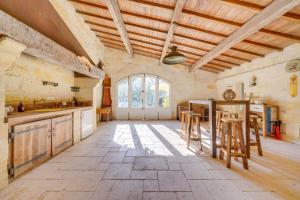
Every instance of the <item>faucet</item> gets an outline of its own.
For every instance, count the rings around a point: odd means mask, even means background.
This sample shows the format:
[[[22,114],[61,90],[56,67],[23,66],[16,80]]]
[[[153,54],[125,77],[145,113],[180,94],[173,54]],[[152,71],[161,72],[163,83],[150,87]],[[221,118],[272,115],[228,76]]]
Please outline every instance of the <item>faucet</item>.
[[[35,110],[36,108],[36,103],[44,101],[47,101],[45,99],[41,99],[39,100],[33,100],[33,105]]]

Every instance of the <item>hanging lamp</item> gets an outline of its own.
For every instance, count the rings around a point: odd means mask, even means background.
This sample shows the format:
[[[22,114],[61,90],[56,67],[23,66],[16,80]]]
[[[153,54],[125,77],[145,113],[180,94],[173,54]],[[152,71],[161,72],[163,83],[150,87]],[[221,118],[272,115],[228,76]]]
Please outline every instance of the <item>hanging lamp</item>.
[[[173,65],[181,63],[186,61],[186,57],[182,54],[177,51],[177,46],[172,46],[171,51],[170,53],[163,58],[163,62],[164,64]]]

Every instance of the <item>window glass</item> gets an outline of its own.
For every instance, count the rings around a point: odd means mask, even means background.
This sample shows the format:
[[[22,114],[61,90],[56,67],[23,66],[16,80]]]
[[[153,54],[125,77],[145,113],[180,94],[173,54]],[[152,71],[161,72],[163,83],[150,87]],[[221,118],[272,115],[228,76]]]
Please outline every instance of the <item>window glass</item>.
[[[169,93],[170,87],[168,82],[162,79],[159,79],[159,105],[160,107],[164,107],[165,108],[170,106],[169,99]]]
[[[155,107],[155,90],[156,82],[156,78],[157,77],[153,76],[146,75],[145,80],[145,107]]]
[[[128,106],[128,79],[124,79],[120,81],[118,85],[118,107],[123,108],[127,108]]]
[[[132,94],[130,95],[132,95],[132,99],[131,106],[133,108],[141,108],[143,103],[142,100],[142,77],[137,77],[139,76],[134,77],[134,75],[131,80],[132,80],[132,84],[131,88],[132,86],[132,92],[131,90]]]

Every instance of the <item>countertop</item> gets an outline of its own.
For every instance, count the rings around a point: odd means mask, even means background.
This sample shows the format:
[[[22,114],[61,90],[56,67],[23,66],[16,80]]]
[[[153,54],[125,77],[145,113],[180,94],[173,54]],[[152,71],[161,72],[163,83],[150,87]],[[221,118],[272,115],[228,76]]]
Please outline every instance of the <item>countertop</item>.
[[[60,116],[70,114],[74,112],[79,111],[85,110],[93,108],[92,106],[81,106],[79,107],[71,107],[63,108],[49,109],[31,110],[33,111],[18,112],[10,113],[7,118],[7,122],[9,126],[10,125],[21,123],[24,123],[32,121],[39,120],[56,117],[56,116]]]

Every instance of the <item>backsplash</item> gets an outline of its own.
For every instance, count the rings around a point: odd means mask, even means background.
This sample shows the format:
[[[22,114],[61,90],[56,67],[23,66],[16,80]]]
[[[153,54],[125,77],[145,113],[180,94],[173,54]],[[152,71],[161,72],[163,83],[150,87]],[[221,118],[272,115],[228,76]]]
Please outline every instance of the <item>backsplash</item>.
[[[45,99],[50,96],[52,97],[54,102],[60,102],[64,100],[72,102],[71,101],[75,94],[71,90],[71,88],[74,84],[74,72],[66,69],[65,68],[31,56],[26,54],[22,54],[12,66],[5,68],[5,101],[6,105],[18,105],[21,100],[25,105],[29,104],[33,104],[33,101],[36,100]],[[51,85],[43,85],[43,81],[48,81],[58,83],[58,86],[55,87]]]

